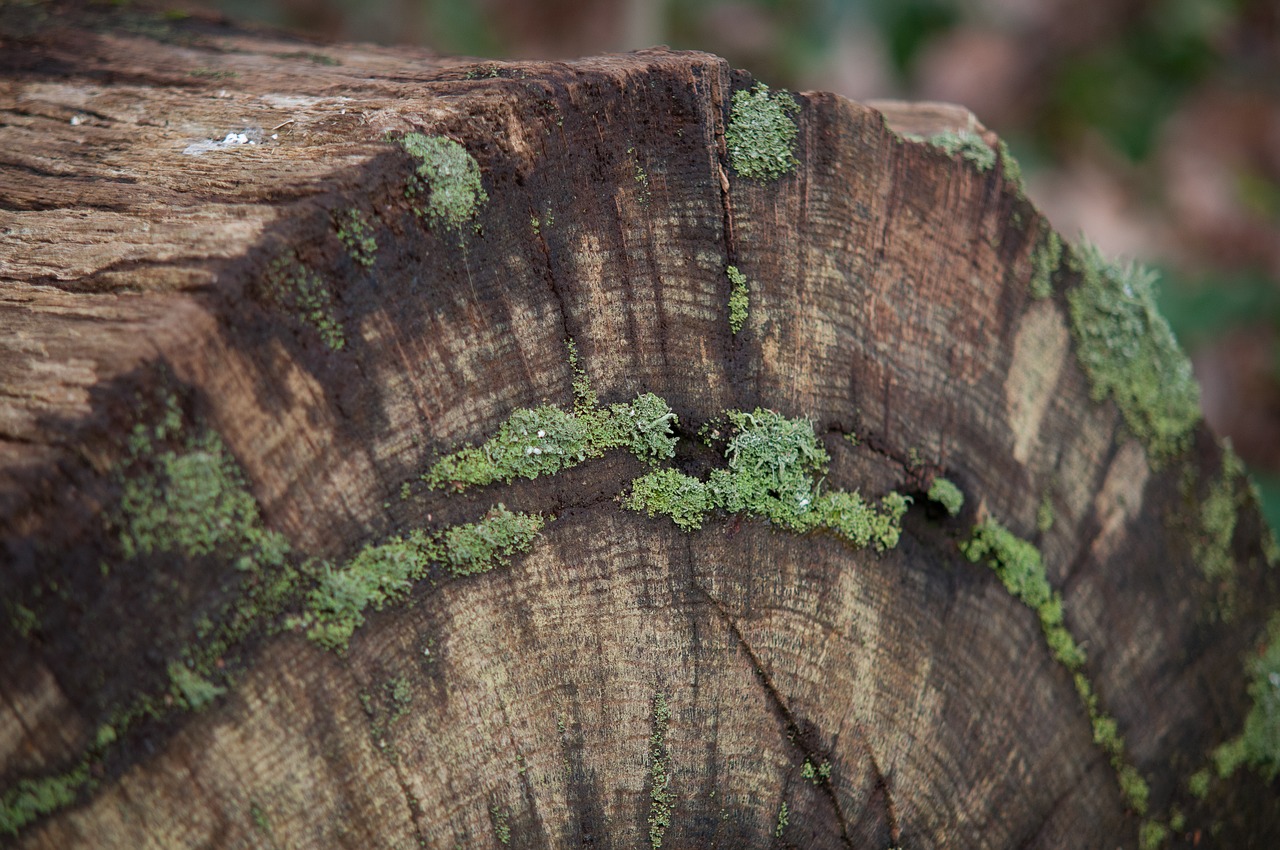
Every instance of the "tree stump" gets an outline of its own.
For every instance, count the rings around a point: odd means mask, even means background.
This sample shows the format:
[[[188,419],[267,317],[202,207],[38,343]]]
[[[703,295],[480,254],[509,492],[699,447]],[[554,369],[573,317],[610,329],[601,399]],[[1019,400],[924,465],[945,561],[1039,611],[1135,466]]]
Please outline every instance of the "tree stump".
[[[1061,242],[1030,203],[1004,146],[963,110],[771,91],[712,55],[655,50],[562,63],[476,62],[366,45],[316,45],[207,20],[58,4],[0,5],[0,593],[0,840],[18,847],[953,847],[1273,846],[1280,829],[1276,792],[1277,646],[1267,627],[1279,597],[1274,546],[1238,462],[1199,421],[1194,387],[1138,271]]]

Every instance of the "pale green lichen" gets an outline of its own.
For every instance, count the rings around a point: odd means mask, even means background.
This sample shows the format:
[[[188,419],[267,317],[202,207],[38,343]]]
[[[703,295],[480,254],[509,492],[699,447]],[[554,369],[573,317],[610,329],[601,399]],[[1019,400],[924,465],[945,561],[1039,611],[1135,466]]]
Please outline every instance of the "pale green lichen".
[[[667,744],[667,735],[670,718],[670,710],[665,694],[656,693],[652,702],[652,727],[649,745],[650,774],[649,781],[651,802],[649,818],[649,834],[652,850],[660,850],[665,832],[671,823],[674,796],[670,790],[670,755]]]
[[[181,706],[193,711],[199,711],[225,693],[226,689],[209,681],[179,661],[174,661],[167,666],[171,684],[170,689],[171,693]]]
[[[934,479],[927,493],[929,499],[941,505],[951,517],[958,516],[964,504],[964,496],[962,492],[954,483],[947,479],[939,477]]]
[[[378,610],[407,596],[414,582],[425,576],[431,561],[441,559],[444,550],[439,543],[419,530],[402,537],[396,537],[382,544],[366,546],[342,566],[325,565],[307,599],[308,637],[327,649],[345,649],[352,635],[364,622],[364,611],[371,607]]]
[[[335,217],[335,222],[337,237],[344,246],[353,261],[367,268],[374,264],[377,248],[376,242],[363,212],[355,208],[348,208]]]
[[[16,836],[21,829],[38,818],[52,813],[74,802],[81,790],[89,784],[89,764],[85,762],[65,773],[36,779],[21,779],[0,798],[0,834]]]
[[[269,266],[264,279],[264,290],[267,297],[286,311],[300,318],[316,330],[327,347],[334,351],[341,350],[345,345],[345,333],[341,322],[336,318],[333,294],[324,280],[315,272],[295,260],[281,256]]]
[[[975,525],[968,540],[960,544],[961,552],[973,563],[984,561],[993,569],[1008,592],[1036,613],[1049,648],[1054,658],[1072,673],[1076,689],[1089,715],[1094,741],[1107,755],[1116,774],[1122,797],[1129,808],[1139,815],[1146,815],[1149,789],[1145,780],[1124,755],[1124,743],[1115,720],[1104,712],[1090,682],[1083,672],[1086,656],[1064,624],[1061,596],[1050,587],[1039,550],[1031,543],[1018,537],[996,521],[988,519]]]
[[[1208,494],[1201,501],[1199,513],[1199,527],[1192,539],[1192,553],[1203,575],[1216,596],[1215,603],[1216,612],[1225,622],[1233,618],[1237,585],[1236,561],[1231,549],[1239,512],[1243,508],[1248,490],[1244,464],[1234,451],[1229,441],[1224,441],[1222,448],[1222,466],[1220,478],[1211,483]],[[1188,498],[1194,494],[1187,492]]]
[[[473,156],[458,142],[443,136],[426,136],[417,132],[406,134],[401,140],[402,147],[420,162],[407,183],[405,194],[414,204],[415,213],[426,220],[430,226],[443,225],[457,230],[474,218],[480,207],[489,200],[482,186],[480,168]]]
[[[725,135],[730,162],[737,173],[750,179],[765,181],[777,179],[793,170],[798,164],[794,151],[798,127],[791,116],[799,110],[799,106],[793,97],[786,93],[770,94],[769,88],[762,82],[750,90],[740,90],[733,95],[730,119]]]
[[[817,529],[830,531],[859,549],[873,544],[880,552],[896,546],[909,498],[895,492],[885,495],[878,507],[868,504],[859,494],[837,491],[821,493],[818,480],[825,472],[829,458],[808,420],[786,418],[775,411],[757,409],[753,412],[727,411],[724,416],[734,431],[726,446],[727,468],[713,470],[705,483],[670,469],[639,478],[624,504],[631,509],[670,516],[682,529],[698,529],[711,509],[763,518],[789,531],[802,533]]]
[[[569,342],[569,359],[573,370],[574,408],[571,413],[550,404],[516,411],[500,425],[496,434],[479,446],[468,446],[440,458],[421,478],[432,488],[448,487],[458,491],[499,481],[509,482],[518,478],[533,479],[569,468],[614,449],[624,449],[648,464],[673,457],[676,440],[671,431],[679,421],[666,402],[652,393],[639,394],[635,400],[602,408],[587,376],[578,363],[576,348]]]
[[[507,564],[515,553],[527,551],[546,521],[541,515],[510,511],[499,503],[478,522],[453,527],[444,533],[445,559],[451,572],[456,576],[476,575]]]
[[[824,760],[816,768],[810,759],[806,758],[801,769],[801,777],[817,785],[829,780],[831,773],[831,765],[829,761]]]
[[[1005,180],[1016,188],[1019,194],[1023,194],[1025,190],[1022,172],[1019,164],[1004,140],[1000,139],[997,146],[1002,170]]]
[[[662,468],[648,473],[634,480],[632,486],[632,491],[623,501],[624,507],[636,511],[643,511],[651,517],[658,515],[668,516],[682,529],[688,531],[699,529],[713,504],[707,485],[698,479],[685,475],[674,469]]]
[[[780,838],[783,834],[789,824],[789,810],[786,802],[784,800],[780,806],[776,821],[775,832],[775,837]]]
[[[749,289],[747,279],[734,265],[729,265],[726,270],[732,286],[729,302],[729,322],[732,333],[736,335],[743,327],[748,316],[749,302]]]
[[[1094,400],[1113,398],[1131,432],[1142,442],[1151,458],[1157,462],[1181,453],[1189,447],[1192,431],[1200,419],[1200,393],[1188,359],[1179,347],[1166,320],[1157,310],[1154,295],[1155,274],[1137,265],[1122,268],[1103,259],[1095,247],[1085,242],[1073,250],[1073,267],[1080,273],[1080,283],[1068,293],[1077,358],[1090,381]]]
[[[1169,830],[1167,826],[1158,820],[1150,819],[1142,823],[1139,830],[1139,845],[1142,850],[1157,850],[1169,839]]]
[[[1220,777],[1227,778],[1243,765],[1251,767],[1268,783],[1273,782],[1280,773],[1280,613],[1273,616],[1268,625],[1266,647],[1259,655],[1248,662],[1249,685],[1248,690],[1252,705],[1239,735],[1218,747],[1212,755]]]
[[[509,844],[511,837],[511,832],[509,824],[509,812],[495,805],[490,808],[491,823],[494,831],[494,835],[500,844],[505,845]]]
[[[1032,272],[1030,282],[1030,290],[1033,296],[1038,299],[1048,298],[1052,293],[1053,277],[1061,262],[1063,243],[1055,231],[1046,226],[1045,233],[1031,255]]]
[[[958,155],[972,164],[980,172],[990,171],[996,165],[996,152],[977,134],[968,130],[946,130],[929,136],[925,141],[952,156]]]

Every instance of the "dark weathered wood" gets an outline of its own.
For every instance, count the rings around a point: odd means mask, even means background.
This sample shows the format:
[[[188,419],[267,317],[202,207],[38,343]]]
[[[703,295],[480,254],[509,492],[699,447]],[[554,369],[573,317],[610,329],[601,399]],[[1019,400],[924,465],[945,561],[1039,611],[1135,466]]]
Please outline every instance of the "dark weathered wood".
[[[1177,840],[1273,842],[1280,828],[1274,786],[1243,770],[1198,802],[1186,782],[1240,726],[1249,707],[1245,666],[1280,595],[1262,554],[1263,523],[1244,491],[1228,558],[1239,567],[1230,623],[1196,558],[1198,503],[1220,472],[1221,450],[1202,426],[1189,453],[1154,466],[1111,402],[1095,403],[1074,354],[1061,268],[1053,298],[1031,297],[1032,255],[1046,225],[1013,181],[895,134],[982,128],[962,109],[869,108],[823,92],[798,95],[798,170],[772,183],[743,179],[731,169],[723,140],[732,95],[754,81],[714,56],[658,50],[565,63],[480,63],[361,45],[314,45],[200,21],[5,4],[0,14],[0,576],[8,623],[0,632],[0,792],[85,766],[93,782],[9,839],[24,847],[276,847],[633,846],[650,841],[654,734],[663,734],[672,813],[661,847],[1133,846],[1140,832],[1067,672],[1048,652],[1036,617],[957,547],[977,520],[992,516],[1038,545],[1095,689],[1151,789],[1149,818],[1187,817]],[[220,555],[123,557],[118,521],[133,429],[162,421],[172,398],[183,433],[220,435],[271,528],[302,557],[339,560],[390,535],[475,520],[496,503],[557,517],[510,567],[459,580],[433,570],[405,603],[368,616],[344,655],[317,648],[280,616],[260,618],[218,658],[211,679],[228,690],[198,713],[178,710],[170,666],[227,616],[226,603],[255,580]],[[438,455],[487,438],[514,409],[573,402],[567,337],[605,404],[657,392],[680,416],[678,466],[694,474],[724,463],[694,435],[725,410],[767,407],[811,420],[833,459],[827,487],[916,496],[895,550],[853,550],[827,534],[785,534],[759,519],[718,516],[692,535],[618,505],[643,465],[617,452],[556,476],[448,495],[416,482]],[[415,164],[395,140],[410,130],[457,139],[478,160],[488,198],[471,228],[427,227],[404,194]],[[340,350],[270,293],[280,257],[313,270],[328,286],[345,341]],[[335,233],[351,207],[365,215],[378,247],[372,267],[357,264]],[[731,263],[751,280],[749,319],[737,336],[726,321]],[[967,494],[961,516],[949,519],[922,492],[943,473]],[[99,745],[100,728],[146,695],[153,710]],[[829,782],[806,779],[805,763],[831,765]],[[1039,532],[1036,512],[1047,497],[1056,521]],[[653,702],[660,693],[670,709],[664,733]],[[256,143],[210,146],[235,132]]]

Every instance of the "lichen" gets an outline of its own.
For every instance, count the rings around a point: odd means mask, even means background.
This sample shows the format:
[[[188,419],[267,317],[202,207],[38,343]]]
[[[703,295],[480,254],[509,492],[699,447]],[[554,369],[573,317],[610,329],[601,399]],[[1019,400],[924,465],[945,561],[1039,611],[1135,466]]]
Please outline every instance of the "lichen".
[[[732,333],[736,335],[743,327],[748,316],[749,302],[749,289],[747,279],[733,264],[727,267],[727,275],[731,281],[732,287],[729,302],[729,322]]]
[[[407,182],[405,195],[413,204],[414,213],[426,220],[429,226],[441,225],[456,230],[474,218],[480,207],[489,200],[482,186],[480,168],[473,156],[458,142],[443,136],[427,136],[414,132],[405,135],[401,140],[402,147],[420,162]]]
[[[952,482],[945,478],[940,477],[934,479],[927,493],[929,499],[941,505],[951,517],[958,516],[964,504],[964,496],[961,490]]]
[[[336,216],[335,222],[337,237],[344,246],[353,261],[367,268],[373,265],[376,257],[377,245],[363,212],[353,207],[345,210]]]
[[[456,576],[468,576],[486,572],[498,566],[506,565],[515,553],[527,551],[545,523],[545,518],[538,514],[530,514],[511,511],[499,503],[478,522],[456,526],[443,533],[445,558],[451,572]]]
[[[1150,819],[1142,822],[1139,831],[1139,845],[1142,850],[1158,850],[1167,840],[1169,836],[1169,828],[1158,820]]]
[[[925,142],[942,150],[950,156],[958,155],[972,164],[980,172],[990,171],[996,164],[996,153],[983,139],[980,135],[968,130],[947,130],[929,136]]]
[[[490,808],[491,823],[494,831],[494,835],[500,844],[506,845],[509,844],[511,837],[511,832],[509,824],[509,813],[495,805]]]
[[[1049,493],[1046,491],[1042,496],[1040,503],[1037,509],[1036,522],[1037,528],[1042,534],[1047,532],[1052,529],[1055,521],[1055,511]]]
[[[174,661],[167,666],[171,684],[171,693],[181,706],[193,711],[199,711],[211,703],[218,697],[224,694],[226,689],[209,681],[179,661]]]
[[[345,345],[345,333],[341,322],[336,318],[333,295],[325,281],[314,271],[297,261],[286,257],[279,257],[270,265],[264,278],[264,290],[267,297],[282,309],[301,319],[316,330],[327,347],[334,351],[341,350]]]
[[[552,405],[516,410],[500,425],[496,434],[479,446],[466,446],[437,460],[421,478],[431,489],[450,488],[459,491],[500,481],[508,483],[518,478],[533,479],[569,468],[614,449],[624,449],[648,464],[673,457],[676,441],[671,431],[679,421],[666,402],[652,393],[639,394],[632,402],[618,403],[602,408],[586,374],[578,364],[576,348],[569,342],[569,358],[573,370],[574,408],[571,413]]]
[[[1031,257],[1032,271],[1029,287],[1034,298],[1041,299],[1047,298],[1052,294],[1053,276],[1061,262],[1063,244],[1056,231],[1046,226],[1044,235],[1034,249]]]
[[[74,802],[81,789],[89,784],[89,764],[85,762],[65,773],[33,779],[20,780],[0,798],[0,834],[17,835],[20,829],[38,818],[52,813]]]
[[[1022,172],[1019,164],[1004,140],[1000,139],[997,146],[1003,175],[1006,181],[1017,189],[1019,194],[1023,194],[1025,190]]]
[[[1214,610],[1225,622],[1233,618],[1237,586],[1236,561],[1231,549],[1239,512],[1243,508],[1248,490],[1244,464],[1234,451],[1229,441],[1224,441],[1222,448],[1222,466],[1220,476],[1210,484],[1209,491],[1200,504],[1198,528],[1192,539],[1192,554],[1209,586],[1215,594]],[[1187,492],[1188,498],[1194,494]]]
[[[810,759],[806,758],[801,769],[801,777],[817,785],[821,784],[830,780],[831,770],[831,765],[829,761],[824,760],[816,767]]]
[[[666,829],[670,826],[674,796],[670,790],[670,755],[667,744],[667,735],[670,718],[670,710],[665,694],[655,693],[652,703],[652,725],[649,746],[650,775],[649,779],[651,803],[649,818],[649,834],[652,850],[660,850]]]
[[[731,163],[737,173],[750,179],[765,181],[777,179],[793,170],[798,164],[794,151],[798,127],[791,116],[799,110],[799,105],[792,96],[786,93],[770,94],[769,88],[762,82],[750,90],[740,90],[733,95],[730,120],[724,136]]]
[[[869,504],[859,494],[840,491],[820,492],[819,478],[825,473],[829,458],[808,420],[787,418],[772,410],[757,409],[752,412],[728,411],[723,415],[734,431],[726,446],[727,468],[713,469],[705,483],[671,469],[638,478],[623,505],[634,510],[669,516],[684,530],[698,529],[713,508],[765,519],[786,530],[801,533],[819,529],[829,531],[859,549],[873,544],[880,552],[896,546],[909,497],[889,492],[876,507]]]
[[[1188,359],[1179,347],[1166,320],[1157,310],[1153,291],[1155,274],[1135,264],[1124,268],[1103,259],[1095,247],[1085,242],[1073,249],[1073,266],[1081,275],[1080,283],[1068,293],[1077,357],[1091,384],[1093,399],[1113,398],[1131,432],[1143,443],[1154,462],[1180,454],[1189,446],[1192,430],[1200,419],[1200,394]]]
[[[789,810],[786,802],[784,800],[780,806],[776,821],[775,832],[775,838],[780,838],[783,834],[789,824]]]
[[[1018,537],[993,519],[987,519],[974,526],[970,538],[959,545],[962,552],[973,563],[985,561],[995,572],[1009,593],[1037,614],[1048,647],[1056,660],[1072,673],[1076,690],[1090,718],[1094,741],[1107,756],[1116,774],[1122,797],[1129,808],[1139,815],[1146,815],[1149,789],[1144,778],[1125,757],[1125,746],[1116,721],[1101,709],[1099,700],[1083,669],[1087,657],[1063,623],[1062,597],[1050,587],[1039,550],[1031,543]]]
[[[1228,777],[1243,765],[1251,766],[1267,783],[1273,782],[1280,773],[1280,614],[1275,614],[1268,624],[1265,649],[1256,657],[1249,660],[1247,670],[1250,678],[1248,689],[1252,704],[1240,734],[1217,748],[1212,755],[1219,775],[1222,779]]]

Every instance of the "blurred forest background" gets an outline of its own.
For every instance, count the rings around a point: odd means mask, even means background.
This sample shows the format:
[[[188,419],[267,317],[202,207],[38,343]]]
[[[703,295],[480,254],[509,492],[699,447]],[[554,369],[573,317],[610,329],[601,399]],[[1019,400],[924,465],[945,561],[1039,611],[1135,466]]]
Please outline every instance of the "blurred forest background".
[[[195,4],[236,18],[289,28],[315,38],[419,44],[445,54],[497,58],[565,58],[662,44],[717,53],[775,87],[829,90],[859,100],[888,97],[953,101],[967,106],[1008,142],[1021,163],[1031,197],[1069,239],[1083,233],[1109,255],[1138,259],[1162,271],[1161,306],[1196,364],[1207,417],[1253,469],[1273,528],[1280,528],[1280,2],[1273,0],[684,0],[203,0]]]

